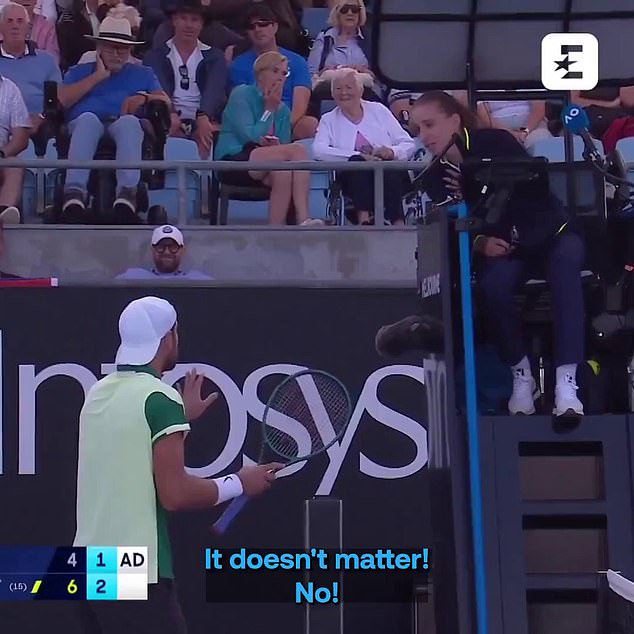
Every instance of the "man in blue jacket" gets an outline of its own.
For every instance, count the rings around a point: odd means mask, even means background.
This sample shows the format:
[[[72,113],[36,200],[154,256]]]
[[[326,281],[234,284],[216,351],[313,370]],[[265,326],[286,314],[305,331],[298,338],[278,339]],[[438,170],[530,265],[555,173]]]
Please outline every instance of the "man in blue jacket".
[[[202,43],[199,39],[203,26],[203,8],[200,0],[181,0],[180,4],[170,11],[174,28],[174,36],[158,49],[151,50],[144,59],[144,64],[153,68],[162,87],[172,100],[173,108],[171,135],[191,138],[198,143],[201,159],[208,159],[211,154],[213,135],[218,129],[226,99],[227,67],[223,52]]]

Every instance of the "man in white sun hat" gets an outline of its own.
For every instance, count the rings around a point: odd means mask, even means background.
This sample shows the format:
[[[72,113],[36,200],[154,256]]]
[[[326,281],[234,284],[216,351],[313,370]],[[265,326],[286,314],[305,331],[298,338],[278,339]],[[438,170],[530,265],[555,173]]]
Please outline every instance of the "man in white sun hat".
[[[180,267],[186,251],[183,233],[177,227],[170,225],[164,225],[152,230],[151,251],[154,264],[152,268],[141,268],[137,267],[131,268],[115,278],[121,280],[176,279],[191,280],[211,280],[211,277],[197,270],[185,270]]]
[[[194,370],[187,375],[181,392],[161,380],[161,375],[175,367],[178,357],[177,312],[167,300],[149,296],[132,301],[121,313],[119,321],[120,345],[116,355],[116,371],[97,382],[89,391],[80,414],[79,436],[75,546],[144,546],[148,548],[148,601],[84,602],[78,607],[82,634],[185,634],[187,630],[179,605],[174,580],[171,549],[167,521],[167,512],[210,508],[244,494],[257,496],[270,488],[281,465],[277,463],[243,468],[239,472],[211,480],[189,475],[185,470],[184,441],[191,422],[199,418],[218,397],[217,392],[203,398],[201,394],[203,376]]]
[[[96,41],[96,61],[72,66],[65,75],[57,97],[65,110],[71,136],[68,159],[85,161],[93,158],[99,142],[106,130],[117,146],[117,161],[140,161],[142,157],[143,130],[139,118],[134,114],[150,100],[160,99],[171,105],[170,99],[162,89],[153,70],[146,66],[129,62],[132,48],[144,44],[133,39],[129,20],[107,16],[101,23],[98,36],[84,36]],[[63,209],[64,215],[71,221],[80,222],[85,211],[89,171],[85,169],[69,169],[66,176]],[[117,170],[117,197],[114,205],[117,215],[136,215],[136,191],[140,178],[140,170]]]

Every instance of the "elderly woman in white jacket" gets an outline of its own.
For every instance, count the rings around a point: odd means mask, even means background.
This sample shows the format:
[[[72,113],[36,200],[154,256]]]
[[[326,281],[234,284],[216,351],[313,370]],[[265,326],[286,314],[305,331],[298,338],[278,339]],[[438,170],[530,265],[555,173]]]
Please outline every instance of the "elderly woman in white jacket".
[[[335,71],[332,81],[332,95],[338,107],[322,116],[313,145],[313,155],[318,160],[348,160],[353,161],[410,160],[416,149],[415,142],[403,129],[389,109],[381,103],[362,100],[363,82],[359,73],[354,69],[344,68]],[[354,208],[354,215],[347,218],[354,224],[373,225],[374,207],[373,170],[358,171],[342,171],[337,174],[337,180],[341,185],[345,196],[351,200]],[[404,221],[402,201],[406,173],[386,169],[384,179],[385,218],[393,225],[402,225]]]

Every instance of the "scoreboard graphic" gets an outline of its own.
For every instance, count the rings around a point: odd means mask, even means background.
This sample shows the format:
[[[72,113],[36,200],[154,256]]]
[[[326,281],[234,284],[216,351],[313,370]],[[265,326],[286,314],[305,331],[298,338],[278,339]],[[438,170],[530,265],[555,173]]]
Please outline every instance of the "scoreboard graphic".
[[[148,600],[148,547],[12,547],[0,546],[0,601],[35,600],[104,600],[108,601],[131,600]]]

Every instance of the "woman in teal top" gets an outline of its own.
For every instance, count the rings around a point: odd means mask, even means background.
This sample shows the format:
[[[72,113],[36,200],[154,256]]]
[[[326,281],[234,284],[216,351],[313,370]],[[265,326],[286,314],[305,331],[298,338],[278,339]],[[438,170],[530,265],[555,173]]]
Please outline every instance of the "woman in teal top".
[[[255,62],[254,69],[257,85],[238,85],[231,93],[223,115],[221,129],[215,151],[215,160],[276,162],[281,161],[306,161],[310,158],[304,145],[291,142],[291,125],[290,110],[281,100],[284,83],[288,75],[288,63],[285,57],[276,51],[261,54]],[[271,224],[286,224],[292,202],[297,224],[314,224],[319,222],[310,219],[308,200],[310,179],[310,171],[241,171],[219,171],[219,178],[223,183],[242,186],[268,186],[271,190],[269,202],[269,219]]]

